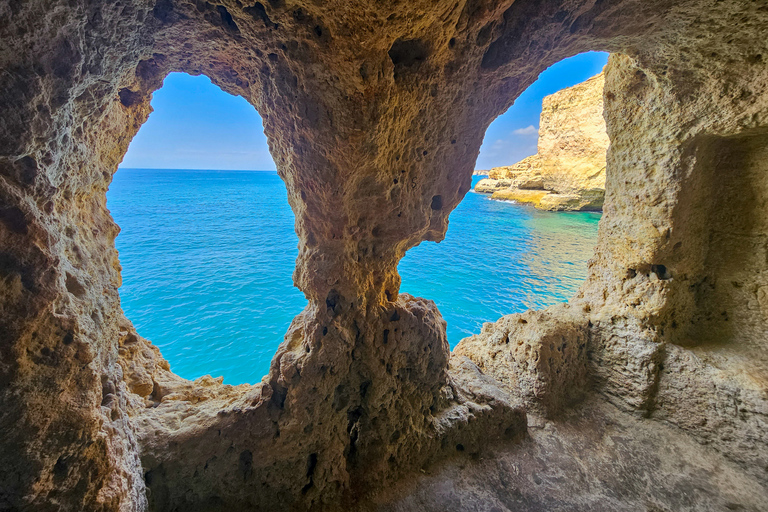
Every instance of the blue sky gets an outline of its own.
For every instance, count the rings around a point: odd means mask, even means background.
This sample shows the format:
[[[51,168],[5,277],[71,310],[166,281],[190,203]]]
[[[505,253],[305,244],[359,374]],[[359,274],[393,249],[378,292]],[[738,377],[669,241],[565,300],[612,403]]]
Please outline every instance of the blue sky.
[[[120,168],[275,170],[263,131],[261,118],[253,107],[242,98],[227,94],[214,85],[204,76],[195,77],[180,73],[172,73],[165,80],[163,87],[154,93],[152,104],[154,111],[133,140]],[[537,132],[543,97],[583,81],[600,72],[607,61],[608,53],[589,52],[564,60],[543,72],[537,81],[526,90],[506,113],[498,117],[487,130],[476,167],[482,169],[511,164],[536,153]]]

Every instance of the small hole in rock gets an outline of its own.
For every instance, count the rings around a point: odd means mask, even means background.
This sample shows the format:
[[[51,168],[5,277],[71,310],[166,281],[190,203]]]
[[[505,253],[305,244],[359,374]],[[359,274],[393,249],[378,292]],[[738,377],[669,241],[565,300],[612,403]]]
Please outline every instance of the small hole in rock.
[[[660,280],[668,280],[672,277],[670,273],[665,265],[656,264],[651,266],[651,272],[655,273]]]
[[[127,88],[124,88],[119,91],[118,95],[121,102],[125,107],[131,107],[135,105],[141,101],[142,96],[140,92],[135,92]]]
[[[85,288],[80,284],[76,277],[69,273],[66,273],[66,287],[69,292],[79,298],[83,297],[86,292]]]
[[[388,53],[391,60],[396,68],[405,68],[417,65],[424,61],[428,56],[429,52],[425,43],[418,39],[407,40],[397,39],[393,44]]]

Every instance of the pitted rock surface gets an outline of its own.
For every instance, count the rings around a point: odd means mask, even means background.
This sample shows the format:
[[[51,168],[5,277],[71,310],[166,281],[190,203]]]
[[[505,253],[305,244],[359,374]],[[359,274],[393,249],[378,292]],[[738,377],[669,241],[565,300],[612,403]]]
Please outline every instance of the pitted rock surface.
[[[614,53],[606,72],[605,117],[611,145],[607,155],[605,212],[589,277],[570,307],[582,312],[589,328],[585,393],[596,393],[630,411],[665,421],[730,459],[725,471],[748,473],[766,485],[766,364],[764,334],[764,144],[768,126],[768,7],[759,2],[695,0],[553,0],[364,2],[129,0],[109,2],[33,1],[0,4],[0,363],[0,508],[14,510],[257,510],[349,509],[379,490],[460,451],[475,453],[520,438],[526,429],[522,397],[501,389],[469,360],[449,354],[443,321],[432,302],[399,294],[398,262],[411,246],[444,238],[450,213],[469,190],[473,167],[487,126],[550,64],[588,49]],[[106,208],[105,192],[131,139],[149,114],[151,95],[170,71],[205,74],[225,91],[243,96],[258,110],[295,218],[300,250],[293,279],[310,303],[293,323],[260,385],[230,387],[209,376],[190,382],[173,375],[157,349],[137,334],[119,307],[120,265],[113,241],[119,231]]]

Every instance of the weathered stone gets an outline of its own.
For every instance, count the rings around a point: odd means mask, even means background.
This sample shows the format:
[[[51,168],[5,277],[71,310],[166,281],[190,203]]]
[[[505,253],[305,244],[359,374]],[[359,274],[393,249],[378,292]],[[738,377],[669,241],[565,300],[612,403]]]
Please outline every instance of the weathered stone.
[[[511,166],[491,169],[488,173],[489,178],[478,183],[475,187],[476,192],[493,194],[492,199],[530,203],[539,209],[556,211],[601,210],[604,201],[605,185],[606,152],[609,142],[603,117],[603,99],[604,77],[602,73],[582,83],[545,97],[541,113],[537,154],[527,158]]]
[[[0,9],[0,341],[0,509],[76,511],[352,509],[378,490],[464,449],[475,454],[523,434],[524,414],[518,398],[498,388],[465,358],[450,359],[443,320],[431,302],[399,294],[397,264],[411,246],[444,238],[449,215],[467,192],[485,129],[549,65],[582,51],[597,49],[614,52],[606,73],[605,112],[611,143],[607,158],[605,204],[598,245],[585,285],[571,303],[591,320],[587,368],[598,392],[621,406],[671,424],[730,459],[717,466],[728,482],[736,471],[752,473],[758,495],[765,496],[766,431],[764,421],[766,377],[764,251],[764,144],[768,126],[768,12],[761,2],[690,0],[400,2],[372,5],[368,2],[193,2],[184,0],[72,2],[5,2]],[[296,217],[299,251],[294,279],[309,301],[306,310],[295,319],[261,384],[232,387],[210,377],[189,381],[174,375],[160,355],[124,318],[119,302],[120,268],[113,241],[118,231],[106,208],[105,192],[129,142],[149,114],[151,95],[171,71],[205,74],[226,91],[244,96],[261,113],[270,147]],[[662,487],[651,503],[657,508],[678,503]],[[557,382],[558,377],[529,370],[530,382]],[[612,482],[613,497],[627,491],[620,479],[597,479]],[[633,458],[640,475],[655,464]],[[690,373],[716,377],[715,387]]]
[[[515,188],[509,188],[507,189],[497,190],[491,196],[493,200],[509,201],[513,201],[521,203],[530,203],[537,207],[539,207],[544,198],[549,195],[549,192],[541,190],[526,190]]]
[[[762,81],[768,69],[747,59],[746,71],[752,78],[728,74],[720,64],[702,75],[649,73],[629,57],[612,56],[606,74],[606,118],[611,141],[607,162],[606,207],[595,257],[591,262],[588,280],[572,303],[587,308],[594,327],[590,342],[591,366],[598,376],[599,388],[617,404],[678,425],[766,481],[766,473],[758,468],[768,457],[765,416],[768,399],[766,345],[753,342],[762,338],[766,323],[759,305],[762,279],[768,260],[762,256],[766,229],[762,207],[766,138],[762,124],[768,113],[768,98]]]
[[[378,499],[381,512],[409,512],[520,511],[541,512],[560,510],[614,512],[694,510],[712,512],[731,510],[763,511],[768,507],[768,496],[757,479],[741,472],[736,465],[723,460],[707,447],[695,442],[678,429],[659,422],[639,420],[606,404],[589,400],[576,410],[570,411],[563,417],[550,421],[535,418],[528,437],[521,443],[497,446],[480,458],[459,458],[439,466],[395,489],[387,489]]]
[[[556,416],[568,405],[581,398],[588,388],[587,371],[588,319],[580,312],[574,312],[568,305],[557,305],[542,311],[530,311],[526,313],[506,316],[494,323],[486,323],[481,333],[462,340],[455,350],[455,355],[467,356],[485,373],[492,376],[513,394],[521,396],[528,409],[550,416]]]

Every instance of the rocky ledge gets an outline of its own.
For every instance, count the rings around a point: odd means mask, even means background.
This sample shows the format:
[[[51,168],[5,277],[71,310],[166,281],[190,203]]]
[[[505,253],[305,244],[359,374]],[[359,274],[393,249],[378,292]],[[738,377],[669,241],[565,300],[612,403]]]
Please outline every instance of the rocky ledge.
[[[492,195],[493,199],[530,203],[539,209],[555,211],[598,211],[602,209],[605,193],[606,152],[609,144],[603,113],[603,92],[605,79],[602,73],[580,84],[560,91],[544,98],[539,130],[538,153],[510,166],[492,168],[487,177],[476,184],[475,191]]]

